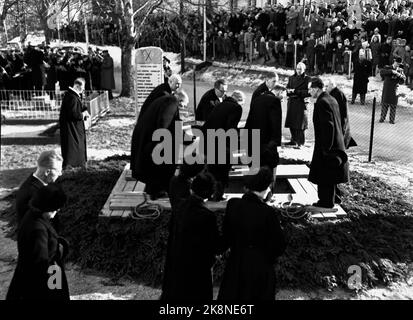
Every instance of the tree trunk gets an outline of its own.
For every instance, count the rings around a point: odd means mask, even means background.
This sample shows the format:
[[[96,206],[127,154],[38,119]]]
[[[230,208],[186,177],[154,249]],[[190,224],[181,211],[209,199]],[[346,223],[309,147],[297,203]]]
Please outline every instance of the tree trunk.
[[[180,33],[181,42],[180,47],[181,65],[181,73],[182,75],[185,71],[185,41],[184,36],[182,31],[180,31],[181,35]],[[184,12],[184,5],[183,0],[180,0],[180,8],[179,13],[182,26],[183,28]]]
[[[133,71],[132,68],[132,52],[134,45],[130,43],[122,43],[121,50],[121,59],[122,87],[121,96],[130,97],[134,95]]]
[[[50,44],[50,30],[47,23],[47,18],[45,17],[40,17],[40,24],[44,32],[46,44]]]

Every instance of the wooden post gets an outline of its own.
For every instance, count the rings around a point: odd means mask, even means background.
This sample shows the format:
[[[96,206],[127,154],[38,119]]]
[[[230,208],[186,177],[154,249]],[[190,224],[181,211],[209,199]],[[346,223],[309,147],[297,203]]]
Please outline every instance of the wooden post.
[[[372,111],[371,125],[370,138],[369,151],[368,162],[371,162],[372,154],[373,143],[374,131],[375,112],[376,106],[376,97],[374,97]]]
[[[193,69],[193,87],[194,103],[194,115],[195,117],[196,109],[196,67],[194,64]]]
[[[296,69],[297,61],[297,41],[294,41],[294,69]]]
[[[352,57],[352,53],[350,50],[349,61],[349,68],[348,75],[348,79],[351,79],[351,69]]]

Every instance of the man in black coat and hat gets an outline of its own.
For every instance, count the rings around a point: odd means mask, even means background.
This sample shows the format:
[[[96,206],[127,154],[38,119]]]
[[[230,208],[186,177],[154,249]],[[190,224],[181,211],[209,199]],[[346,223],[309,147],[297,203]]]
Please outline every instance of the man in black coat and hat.
[[[348,182],[349,178],[349,167],[347,155],[345,151],[345,147],[341,124],[339,107],[337,102],[334,98],[324,91],[324,84],[320,78],[314,78],[311,83],[310,94],[316,101],[314,105],[313,119],[315,139],[314,150],[308,180],[318,186],[318,193],[319,201],[313,205],[318,207],[329,208],[333,208],[335,203],[335,192],[337,184]]]
[[[204,124],[202,130],[206,141],[207,139],[209,129],[216,130],[221,129],[227,132],[231,129],[237,130],[239,121],[240,121],[242,114],[242,107],[245,102],[245,95],[243,92],[236,90],[231,95],[226,97],[223,102],[213,109],[208,119]],[[210,156],[213,159],[208,159],[208,148],[204,147],[205,155],[207,160],[209,173],[210,171],[216,180],[216,190],[213,197],[213,201],[219,201],[223,199],[224,188],[227,186],[229,173],[231,166],[232,153],[237,150],[232,150],[230,139],[226,139],[225,150],[219,149],[215,138],[215,148],[214,157]],[[224,164],[218,164],[220,156],[224,151],[226,160]]]
[[[163,83],[158,86],[152,90],[152,91],[146,99],[142,106],[140,110],[138,119],[141,117],[155,100],[160,97],[169,95],[176,92],[182,85],[182,80],[180,76],[176,74],[172,74],[168,79],[167,83]]]
[[[228,89],[228,85],[226,79],[218,79],[214,84],[214,88],[207,91],[202,97],[196,109],[195,116],[195,120],[200,121],[206,121],[212,111],[218,104],[222,102]]]
[[[64,96],[61,107],[59,119],[60,131],[61,151],[63,159],[63,170],[70,166],[71,167],[85,167],[87,159],[86,134],[84,121],[90,117],[86,107],[82,103],[81,97],[85,87],[85,81],[83,78],[79,78],[74,81],[73,87],[69,87]]]
[[[354,69],[354,73],[352,93],[352,97],[351,104],[354,104],[358,93],[360,95],[360,99],[361,105],[365,105],[365,100],[366,94],[368,90],[368,84],[369,80],[368,79],[371,74],[372,65],[371,61],[366,59],[366,53],[364,49],[359,49],[359,58],[353,62]]]
[[[132,176],[139,181],[145,183],[145,192],[149,194],[152,199],[166,197],[169,183],[176,169],[175,156],[175,152],[172,152],[172,156],[171,163],[166,163],[156,164],[153,154],[155,147],[161,147],[165,150],[170,147],[172,151],[179,147],[175,139],[175,122],[180,121],[179,108],[188,104],[189,100],[185,92],[179,91],[174,95],[167,95],[159,98],[152,102],[144,114],[140,116],[134,129],[132,137],[131,150],[131,164]],[[168,141],[158,142],[153,140],[153,133],[159,129],[166,129],[170,132],[172,140],[172,145],[167,145]]]

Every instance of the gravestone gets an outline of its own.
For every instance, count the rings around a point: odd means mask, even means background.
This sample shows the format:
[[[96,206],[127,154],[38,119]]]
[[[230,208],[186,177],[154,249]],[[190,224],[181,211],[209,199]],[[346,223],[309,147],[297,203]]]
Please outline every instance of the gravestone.
[[[164,82],[163,67],[163,52],[161,48],[157,47],[144,47],[136,50],[135,55],[135,65],[134,80],[135,92],[136,114],[137,118],[140,109],[145,100],[153,89]]]

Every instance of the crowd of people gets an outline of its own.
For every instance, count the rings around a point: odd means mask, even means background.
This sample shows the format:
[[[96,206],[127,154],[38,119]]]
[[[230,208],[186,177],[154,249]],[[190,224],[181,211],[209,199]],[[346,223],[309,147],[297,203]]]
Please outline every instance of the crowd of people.
[[[60,90],[65,91],[71,85],[75,79],[80,77],[85,79],[86,90],[108,90],[110,99],[112,96],[112,91],[115,87],[113,59],[107,50],[93,49],[89,46],[89,52],[83,53],[77,47],[71,47],[64,49],[57,47],[52,48],[43,44],[37,47],[29,45],[21,51],[14,49],[0,51],[0,90],[48,90],[55,91],[57,82]]]

